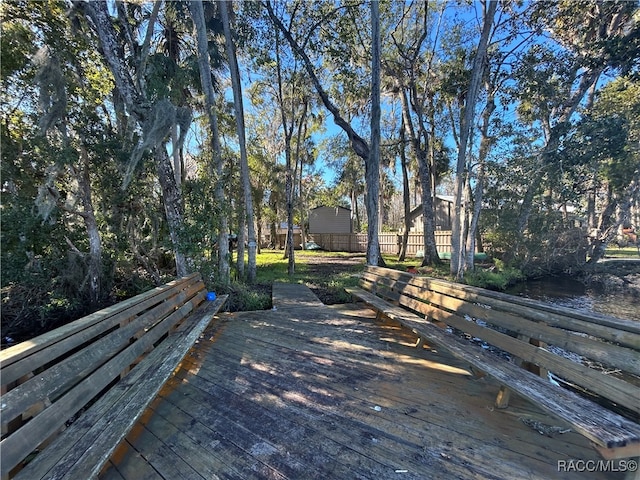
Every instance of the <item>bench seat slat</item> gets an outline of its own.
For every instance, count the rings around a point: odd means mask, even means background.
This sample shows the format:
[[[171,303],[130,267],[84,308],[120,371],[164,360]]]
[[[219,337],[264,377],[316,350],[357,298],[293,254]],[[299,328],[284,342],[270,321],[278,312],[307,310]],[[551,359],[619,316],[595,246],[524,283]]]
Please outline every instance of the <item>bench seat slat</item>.
[[[570,391],[554,385],[546,380],[531,373],[486,351],[480,346],[474,345],[449,333],[401,307],[393,305],[361,288],[353,287],[346,289],[349,293],[380,311],[386,316],[399,322],[429,342],[446,349],[459,358],[479,368],[524,397],[539,405],[547,411],[565,421],[574,429],[602,448],[610,449],[636,445],[640,455],[640,425],[629,420]]]
[[[95,478],[118,446],[134,425],[195,342],[200,336],[227,299],[227,295],[221,295],[213,302],[206,302],[194,312],[175,330],[128,375],[121,380],[104,396],[63,433],[42,453],[14,478],[18,479],[62,479]]]
[[[466,301],[487,304],[502,311],[522,316],[536,322],[542,322],[572,331],[581,332],[635,349],[640,349],[640,323],[635,321],[613,318],[594,313],[586,314],[560,307],[550,306],[541,301],[512,296],[502,293],[427,277],[416,276],[405,272],[377,267],[368,266],[363,278],[368,278],[374,283],[391,279],[413,284],[426,290],[446,294]]]
[[[101,338],[43,372],[33,377],[26,382],[13,389],[3,396],[3,401],[7,406],[2,411],[2,424],[5,425],[40,399],[59,397],[92,372],[108,361],[129,345],[131,339],[139,332],[150,328],[169,314],[178,306],[185,303],[195,292],[189,289],[180,293],[171,300],[163,302],[125,326]]]
[[[472,317],[526,336],[554,345],[564,348],[593,360],[602,362],[608,366],[624,370],[640,376],[640,355],[634,350],[611,343],[599,341],[593,337],[576,335],[567,330],[532,321],[512,314],[490,309],[483,308],[476,304],[438,293],[430,293],[426,298],[431,304],[435,304],[459,314],[466,314]]]
[[[155,289],[119,303],[35,338],[0,352],[0,362],[2,366],[2,384],[6,385],[37,369],[89,341],[112,328],[165,301],[184,289],[193,291],[204,287],[198,276],[191,275],[184,280],[172,282],[166,286]]]
[[[389,278],[378,278],[378,285],[384,285],[392,291],[396,291],[422,302],[426,301],[431,304],[461,315],[466,314],[474,318],[541,341],[564,348],[609,366],[640,375],[640,355],[632,348],[625,347],[585,334],[577,334],[580,330],[572,331],[554,324],[550,325],[546,322],[536,321],[496,307],[495,302],[488,298],[477,294],[470,298],[461,298],[453,287],[427,291],[424,287],[424,279],[420,277],[409,278],[401,280]],[[607,338],[619,337],[618,333],[608,332]],[[378,290],[382,297],[387,293]]]
[[[201,293],[163,320],[142,337],[109,361],[81,382],[52,405],[44,410],[34,419],[0,442],[1,463],[0,470],[4,476],[23,459],[25,452],[31,452],[44,440],[56,432],[70,418],[107,386],[139,357],[152,347],[170,328],[187,315],[201,302],[205,294]]]
[[[433,320],[442,322],[481,339],[525,361],[549,370],[566,380],[607,399],[640,415],[640,390],[638,386],[612,375],[605,375],[579,362],[567,360],[561,356],[521,340],[463,318],[464,314],[485,320],[489,324],[497,324],[515,333],[528,332],[530,338],[543,341],[578,354],[598,352],[588,358],[632,374],[637,374],[640,367],[640,353],[635,350],[569,333],[564,330],[539,323],[489,308],[484,308],[453,297],[417,287],[425,282],[421,277],[410,278],[407,274],[393,275],[378,278],[373,274],[367,272],[364,287],[374,291],[379,297]],[[570,347],[578,345],[577,350]]]
[[[469,321],[460,316],[427,304],[413,304],[413,307],[425,313],[431,318],[440,321],[483,340],[490,344],[526,361],[545,368],[565,379],[603,396],[635,412],[640,415],[639,391],[637,387],[613,376],[604,376],[599,372],[580,363],[569,361],[553,353],[492,329],[479,325],[473,321]],[[401,297],[401,305],[410,304],[416,300]]]
[[[136,308],[145,301],[183,284],[191,283],[200,279],[200,274],[195,273],[181,279],[175,280],[167,284],[118,303],[82,318],[62,326],[28,341],[19,344],[0,352],[0,363],[2,364],[4,373],[5,367],[23,358],[36,352],[47,348],[51,345],[61,340],[68,338],[73,334],[86,328],[91,325],[98,323],[111,316],[130,308]]]

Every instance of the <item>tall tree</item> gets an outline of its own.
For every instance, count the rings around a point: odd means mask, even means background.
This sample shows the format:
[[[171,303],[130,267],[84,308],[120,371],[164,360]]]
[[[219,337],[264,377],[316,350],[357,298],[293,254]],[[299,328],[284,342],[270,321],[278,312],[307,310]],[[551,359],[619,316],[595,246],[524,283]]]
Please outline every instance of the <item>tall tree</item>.
[[[285,256],[288,260],[288,274],[292,276],[295,272],[295,257],[293,240],[294,232],[293,208],[294,204],[292,141],[296,123],[295,114],[294,100],[297,95],[297,83],[298,72],[294,69],[287,83],[292,90],[285,96],[285,80],[283,76],[283,55],[281,49],[281,41],[280,32],[276,31],[275,44],[276,48],[275,57],[277,80],[277,96],[284,139],[285,167],[285,195],[287,226],[287,231],[285,245]]]
[[[589,232],[589,263],[596,263],[604,254],[605,248],[619,233],[621,227],[631,225],[630,207],[640,201],[640,82],[632,76],[618,77],[602,88],[595,98],[592,106],[584,114],[574,130],[567,135],[560,153],[564,158],[570,185],[574,189],[578,189],[580,194],[587,190],[583,185],[594,185],[597,192],[597,204],[599,212],[593,207],[596,220]]]
[[[500,137],[495,131],[498,125],[509,122],[502,122],[502,118],[493,118],[496,110],[504,112],[505,108],[498,109],[501,98],[504,94],[506,82],[512,80],[510,66],[517,62],[518,55],[532,40],[534,33],[522,31],[526,26],[523,20],[529,14],[526,6],[521,12],[515,4],[503,5],[496,17],[494,38],[500,38],[490,43],[487,54],[487,64],[483,75],[484,105],[479,118],[477,129],[480,139],[477,149],[477,159],[472,157],[475,165],[468,161],[466,185],[469,191],[468,196],[470,204],[468,226],[466,238],[466,257],[464,270],[473,270],[477,242],[480,238],[479,230],[482,207],[487,177],[487,166],[491,152]]]
[[[380,22],[379,5],[377,1],[370,2],[371,10],[372,61],[371,72],[371,136],[369,156],[365,163],[366,169],[365,174],[369,192],[367,196],[367,212],[375,213],[374,217],[369,216],[368,222],[374,224],[370,227],[374,234],[368,236],[367,253],[368,263],[374,265],[379,264],[380,248],[377,232],[380,228],[377,212],[379,211],[379,197],[372,194],[380,191],[380,117],[381,113],[380,100],[381,56]]]
[[[420,185],[423,222],[423,238],[424,254],[422,265],[434,265],[440,263],[435,240],[434,191],[437,172],[432,154],[434,141],[427,123],[431,119],[432,128],[434,122],[432,104],[435,93],[433,84],[436,77],[434,70],[434,58],[436,45],[440,34],[440,24],[444,9],[436,12],[432,51],[426,51],[429,29],[432,29],[428,3],[396,4],[401,10],[398,22],[394,27],[390,35],[395,49],[385,58],[385,71],[394,84],[393,89],[399,95],[402,111],[403,134],[407,139],[418,165],[418,174]],[[412,219],[407,214],[405,218],[407,235]],[[405,211],[410,212],[410,205],[405,205]],[[406,194],[405,201],[411,198]],[[405,188],[409,186],[407,181]]]
[[[310,26],[302,46],[294,37],[294,32],[284,24],[282,20],[276,15],[272,2],[267,1],[263,3],[275,27],[281,31],[295,54],[302,62],[312,83],[324,106],[333,116],[335,124],[345,132],[355,153],[365,162],[365,177],[372,180],[371,182],[367,182],[367,204],[368,227],[367,232],[369,245],[378,245],[377,251],[368,249],[367,263],[372,264],[381,264],[385,263],[379,251],[378,234],[378,226],[379,168],[378,164],[373,165],[369,162],[380,160],[370,156],[370,147],[367,141],[360,135],[356,131],[337,106],[331,99],[328,92],[323,85],[309,56],[304,48],[309,42],[311,37],[322,23],[330,18],[336,18],[343,8],[352,8],[351,6],[335,8],[331,6],[327,14],[323,9],[321,21]],[[294,5],[291,9],[294,12],[298,10],[304,3]],[[378,181],[374,181],[373,177],[377,175]]]
[[[256,280],[256,256],[257,244],[255,232],[255,220],[246,145],[245,125],[241,83],[236,52],[236,47],[231,22],[231,18],[233,14],[231,2],[222,1],[218,2],[225,35],[227,55],[229,62],[233,93],[237,132],[240,151],[240,167],[244,197],[244,208],[246,215],[248,238],[248,270],[247,279],[251,284]]]
[[[273,143],[272,154],[278,163],[284,156],[284,213],[286,217],[286,231],[284,256],[288,261],[288,272],[291,276],[295,271],[294,230],[295,208],[300,202],[295,199],[305,160],[312,157],[306,151],[311,133],[309,128],[314,106],[308,91],[310,87],[308,80],[294,56],[289,53],[283,40],[282,33],[273,27],[269,21],[265,23],[259,46],[254,53],[254,65],[264,79],[255,82],[251,92],[252,103],[264,112],[262,121],[271,123],[274,132],[268,132],[262,142]],[[300,215],[301,224],[305,215]]]
[[[463,236],[464,230],[463,226],[464,220],[462,209],[463,188],[466,180],[467,152],[467,146],[476,108],[476,100],[481,84],[486,63],[487,49],[491,32],[493,28],[494,19],[498,4],[497,0],[490,0],[483,12],[483,24],[474,59],[468,89],[464,99],[464,113],[461,119],[457,160],[455,172],[454,197],[454,211],[452,219],[451,254],[450,272],[456,279],[460,279],[464,276],[465,240]]]
[[[86,2],[80,5],[86,14],[100,41],[102,53],[113,74],[116,86],[128,112],[140,126],[143,134],[138,146],[134,149],[124,180],[123,187],[127,186],[136,165],[146,150],[152,150],[155,155],[157,173],[164,197],[165,214],[169,228],[171,240],[173,244],[177,276],[185,276],[188,272],[188,262],[180,241],[180,233],[183,227],[184,208],[180,191],[176,182],[172,162],[166,149],[165,140],[176,120],[178,112],[177,107],[165,98],[150,105],[145,94],[133,80],[126,61],[121,54],[126,50],[116,30],[106,2]],[[124,31],[128,32],[127,18],[121,18],[123,12],[121,8],[118,19]],[[183,137],[187,130],[183,128]]]
[[[520,234],[524,233],[532,210],[534,199],[539,190],[546,171],[552,164],[561,141],[582,101],[605,71],[612,68],[627,70],[637,63],[637,49],[640,42],[640,28],[636,19],[638,8],[634,2],[614,1],[565,1],[561,2],[541,2],[536,4],[532,17],[533,27],[546,29],[563,50],[562,54],[539,45],[534,45],[519,72],[519,93],[522,99],[518,108],[523,121],[540,122],[544,137],[543,144],[536,158],[533,179],[529,184],[522,201],[517,229]]]
[[[218,209],[219,223],[217,239],[217,243],[219,278],[222,284],[227,284],[230,279],[229,248],[228,230],[227,203],[224,191],[223,178],[223,172],[224,164],[222,159],[218,123],[215,102],[215,94],[212,81],[211,66],[203,4],[201,0],[195,0],[190,3],[191,14],[196,30],[196,34],[198,54],[198,64],[202,88],[205,96],[205,103],[210,132],[211,150],[213,163],[211,172],[215,174],[215,184],[214,195]]]

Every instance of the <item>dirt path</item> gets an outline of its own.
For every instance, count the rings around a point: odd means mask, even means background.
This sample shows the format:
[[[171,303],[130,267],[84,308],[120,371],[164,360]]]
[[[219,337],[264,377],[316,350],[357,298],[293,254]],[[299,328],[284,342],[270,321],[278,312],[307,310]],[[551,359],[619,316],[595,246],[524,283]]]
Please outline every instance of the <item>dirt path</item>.
[[[308,272],[315,276],[328,276],[356,271],[359,271],[359,266],[364,265],[366,258],[365,253],[356,253],[346,256],[343,254],[332,256],[322,255],[324,256],[307,256],[304,261],[306,263]]]
[[[354,254],[346,256],[343,254],[332,256],[323,255],[306,257],[304,260],[306,270],[311,278],[306,284],[324,304],[329,305],[341,303],[345,303],[345,297],[343,291],[336,291],[331,284],[333,279],[337,276],[344,274],[357,273],[361,271],[366,259],[365,254]]]

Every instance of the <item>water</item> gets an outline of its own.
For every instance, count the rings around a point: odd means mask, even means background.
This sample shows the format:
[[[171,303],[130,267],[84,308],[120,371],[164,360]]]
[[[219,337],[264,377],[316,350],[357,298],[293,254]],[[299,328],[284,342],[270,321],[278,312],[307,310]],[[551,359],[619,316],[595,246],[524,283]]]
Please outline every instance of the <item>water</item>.
[[[640,299],[630,294],[618,293],[610,294],[592,289],[587,289],[584,284],[570,277],[548,277],[543,279],[533,280],[517,285],[507,290],[507,293],[533,299],[539,300],[556,305],[589,312],[595,312],[624,319],[640,320]]]

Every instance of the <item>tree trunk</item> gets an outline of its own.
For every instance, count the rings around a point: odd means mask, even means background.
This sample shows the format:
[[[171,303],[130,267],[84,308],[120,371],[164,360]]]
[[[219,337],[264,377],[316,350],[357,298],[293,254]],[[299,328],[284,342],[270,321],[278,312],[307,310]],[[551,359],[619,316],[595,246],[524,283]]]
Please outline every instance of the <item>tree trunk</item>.
[[[379,6],[377,1],[371,1],[372,52],[371,117],[371,146],[368,157],[365,161],[365,175],[368,188],[367,205],[368,225],[367,264],[372,265],[378,265],[381,259],[378,234],[379,230],[379,221],[378,217],[379,209],[380,175],[380,117],[381,113],[380,100],[380,79],[381,67],[380,52],[381,48]]]
[[[236,265],[239,279],[243,279],[245,276],[245,234],[247,227],[247,219],[246,212],[242,204],[238,209],[239,211],[238,215],[239,219],[238,225],[237,240],[237,250]]]
[[[179,277],[185,276],[189,274],[188,262],[180,247],[180,236],[183,226],[183,220],[184,214],[181,196],[176,184],[171,160],[166,149],[166,144],[160,144],[155,148],[156,166],[157,175],[162,189],[164,207],[170,236],[174,249],[176,268],[176,275]]]
[[[85,2],[81,4],[94,25],[102,47],[102,53],[113,74],[116,86],[125,104],[132,115],[134,115],[137,121],[142,124],[148,107],[143,106],[142,96],[135,86],[130,76],[126,65],[124,59],[119,56],[120,49],[118,41],[118,36],[112,23],[108,10],[107,2]]]
[[[302,244],[301,246],[302,250],[306,250],[307,238],[306,222],[307,216],[306,212],[308,207],[304,200],[303,193],[303,166],[301,162],[300,168],[299,185],[298,196],[300,204],[300,217],[301,239]]]
[[[400,131],[400,159],[403,183],[403,197],[404,219],[404,226],[399,255],[399,261],[403,262],[406,257],[409,233],[412,223],[410,216],[411,209],[410,198],[410,190],[406,152],[404,125],[402,125]]]
[[[275,249],[279,248],[278,230],[277,227],[276,222],[271,222],[270,225],[270,229],[271,247]]]
[[[420,181],[423,222],[423,234],[424,256],[421,266],[436,265],[441,263],[437,250],[435,238],[435,225],[433,195],[431,189],[432,182],[428,159],[424,148],[420,145],[420,141],[415,130],[409,109],[409,103],[405,89],[401,88],[400,94],[401,98],[403,121],[404,127],[409,137],[412,150],[418,163],[418,173]]]
[[[485,178],[485,167],[487,158],[491,144],[491,140],[488,133],[490,124],[490,119],[496,107],[495,102],[495,87],[488,82],[487,85],[488,96],[482,116],[482,124],[480,130],[481,137],[478,158],[478,162],[476,180],[473,196],[473,207],[469,229],[467,237],[467,256],[465,264],[465,270],[473,270],[476,246],[476,240],[478,237],[478,229],[480,214],[482,209],[483,193]]]
[[[300,209],[300,229],[302,246],[301,244],[302,251],[306,249],[305,221],[303,195],[303,174],[304,160],[305,156],[301,155],[301,147],[303,143],[303,139],[306,134],[306,121],[308,106],[308,102],[306,99],[303,103],[303,110],[300,116],[298,127],[296,145],[296,171],[299,166],[299,172],[297,180],[298,188],[298,194],[297,196]],[[295,188],[293,194],[295,198]],[[294,204],[291,208],[295,208]]]
[[[256,208],[255,212],[256,218],[256,225],[257,247],[257,254],[261,254],[261,244],[263,236],[262,228],[263,220],[263,210],[261,202],[255,202]]]
[[[215,178],[214,196],[216,203],[219,220],[219,227],[217,237],[218,265],[218,279],[224,285],[230,282],[230,268],[228,226],[228,221],[223,181],[223,164],[220,145],[217,115],[215,109],[215,94],[212,83],[210,61],[202,0],[190,1],[190,8],[196,31],[198,50],[198,64],[202,88],[205,96],[205,102],[211,137],[212,161],[211,176]]]
[[[360,233],[361,229],[361,224],[358,203],[358,197],[356,189],[352,188],[350,192],[351,213],[352,225],[352,230],[355,230],[356,233]]]
[[[233,3],[222,0],[218,2],[225,35],[227,55],[229,60],[233,92],[237,131],[239,142],[241,166],[241,173],[247,221],[248,270],[247,281],[253,283],[256,277],[256,242],[254,213],[249,170],[246,148],[245,126],[241,82],[236,53],[236,48],[231,29],[230,19]]]
[[[178,143],[178,124],[174,123],[171,128],[172,155],[173,159],[173,165],[175,181],[178,189],[181,189],[182,181],[182,160],[180,154],[180,149],[177,147]]]
[[[478,171],[476,179],[476,183],[473,192],[473,207],[466,241],[467,241],[466,249],[467,255],[465,263],[465,270],[473,270],[475,257],[476,243],[478,236],[478,228],[480,215],[482,208],[484,181],[485,173],[484,174],[485,167],[484,163],[478,164]]]
[[[288,260],[288,264],[287,271],[290,276],[295,273],[295,259],[293,237],[294,237],[293,222],[293,182],[291,164],[291,158],[290,149],[287,149],[286,154],[285,190],[287,219],[287,231],[285,249],[285,256]]]
[[[84,2],[83,8],[92,21],[100,40],[102,53],[113,74],[116,86],[126,105],[128,111],[137,121],[142,129],[145,125],[146,117],[155,110],[149,107],[134,82],[123,58],[118,55],[120,51],[117,34],[112,23],[106,2]],[[157,155],[156,166],[164,198],[166,215],[174,251],[177,276],[186,275],[188,269],[186,257],[182,251],[179,240],[180,233],[183,227],[183,213],[182,198],[176,183],[173,170],[164,143],[160,142],[153,148]]]
[[[80,145],[80,152],[81,166],[82,170],[78,178],[83,209],[81,216],[84,222],[89,242],[89,256],[88,267],[89,291],[90,301],[92,305],[96,305],[99,301],[101,297],[102,277],[102,250],[101,237],[95,215],[92,199],[91,183],[89,173],[90,169],[88,153],[83,145]]]
[[[355,153],[365,161],[365,178],[372,181],[371,185],[367,180],[367,199],[373,197],[371,201],[365,200],[369,217],[368,236],[371,240],[367,248],[367,252],[372,251],[372,257],[367,256],[368,264],[374,261],[378,264],[384,261],[380,255],[377,226],[377,200],[379,189],[379,172],[377,167],[374,173],[368,164],[370,160],[370,148],[366,141],[359,135],[355,131],[351,125],[341,114],[338,108],[330,99],[328,94],[324,88],[315,72],[313,64],[306,53],[295,40],[291,33],[274,13],[271,3],[267,1],[265,6],[274,25],[281,31],[295,53],[303,62],[305,68],[319,96],[325,107],[333,115],[334,123],[345,132]],[[372,2],[372,8],[377,8],[377,2]],[[370,218],[374,219],[373,226]]]
[[[462,204],[463,189],[466,175],[467,153],[467,145],[474,117],[476,100],[484,70],[489,37],[492,28],[497,6],[497,0],[491,0],[484,15],[483,26],[473,65],[469,87],[465,98],[464,113],[461,121],[458,154],[455,173],[454,196],[454,214],[452,220],[451,253],[450,273],[459,281],[464,275],[464,243],[461,238],[463,225]]]
[[[293,188],[292,157],[291,146],[295,121],[292,105],[291,112],[291,118],[289,122],[285,104],[283,88],[284,84],[282,73],[282,68],[280,50],[280,36],[276,34],[276,59],[277,84],[281,122],[284,134],[285,172],[285,202],[287,221],[287,232],[285,237],[284,254],[283,258],[288,259],[287,270],[289,275],[295,274],[295,253],[293,247]]]
[[[615,223],[613,220],[615,213],[617,202],[614,198],[611,186],[607,184],[607,192],[606,205],[600,215],[597,228],[597,233],[593,238],[590,248],[590,255],[589,264],[595,264],[603,257],[608,243],[615,234]]]

